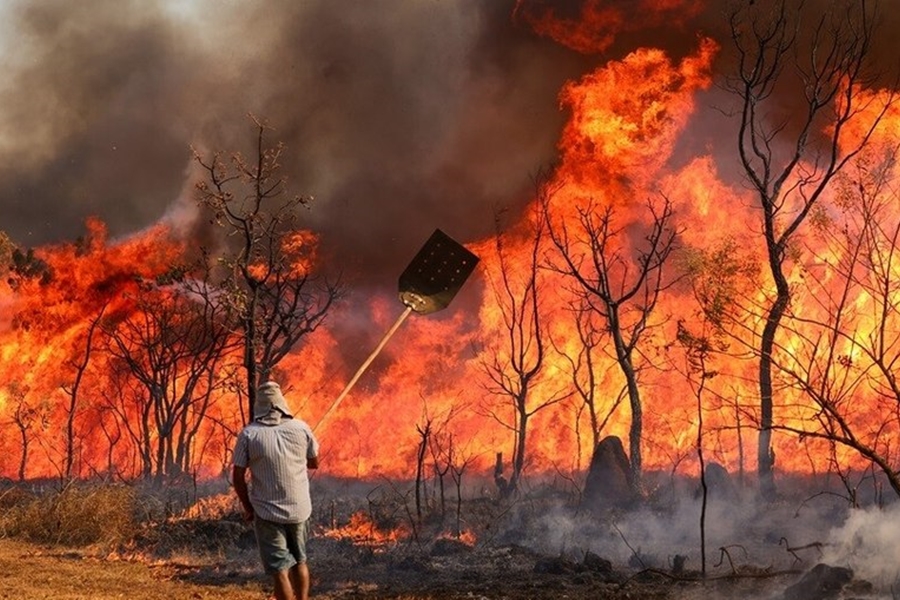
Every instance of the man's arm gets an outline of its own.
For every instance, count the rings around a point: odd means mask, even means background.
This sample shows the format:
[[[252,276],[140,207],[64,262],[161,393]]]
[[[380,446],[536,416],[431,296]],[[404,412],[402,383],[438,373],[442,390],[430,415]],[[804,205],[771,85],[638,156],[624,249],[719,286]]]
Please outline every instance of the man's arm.
[[[234,488],[243,508],[245,521],[252,521],[254,517],[254,513],[252,505],[249,498],[249,494],[246,479],[247,467],[241,467],[234,465],[232,472],[232,479]]]
[[[319,444],[317,439],[311,429],[309,429],[307,424],[308,443],[307,450],[307,469],[317,469],[319,465],[318,457],[319,453]]]

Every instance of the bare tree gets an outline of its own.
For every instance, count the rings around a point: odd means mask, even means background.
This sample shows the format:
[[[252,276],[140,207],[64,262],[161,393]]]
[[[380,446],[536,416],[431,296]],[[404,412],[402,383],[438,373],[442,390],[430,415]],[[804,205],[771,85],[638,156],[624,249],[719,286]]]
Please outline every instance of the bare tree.
[[[449,430],[449,426],[462,406],[456,405],[452,407],[442,415],[431,415],[425,403],[423,415],[424,425],[416,425],[423,444],[427,444],[427,453],[431,462],[431,468],[435,481],[433,492],[440,510],[440,515],[442,524],[446,516],[446,479],[451,470],[455,459],[453,434]],[[423,477],[425,454],[425,449],[420,446],[419,450],[418,459],[422,468],[417,469],[417,479]]]
[[[247,414],[251,414],[257,385],[268,378],[275,367],[305,335],[315,330],[325,318],[333,304],[342,294],[341,285],[315,276],[315,244],[313,239],[298,227],[299,209],[308,207],[311,199],[303,196],[286,197],[288,180],[280,174],[280,161],[285,148],[282,142],[270,147],[265,139],[266,125],[253,117],[256,130],[255,154],[248,159],[238,152],[233,153],[228,161],[218,152],[206,159],[195,151],[195,159],[205,173],[205,180],[197,185],[200,204],[212,213],[214,221],[224,229],[226,247],[219,262],[224,269],[220,286],[227,294],[238,313],[243,343],[243,361],[246,374]]]
[[[458,539],[462,532],[463,479],[464,475],[470,464],[474,461],[475,457],[464,448],[460,449],[452,433],[448,438],[448,442],[446,450],[447,454],[447,460],[456,491],[455,530],[455,535]]]
[[[91,319],[84,337],[84,347],[78,350],[79,354],[66,361],[66,365],[73,370],[73,378],[71,384],[61,386],[68,399],[65,409],[66,415],[65,440],[64,475],[65,479],[71,479],[73,475],[74,458],[76,454],[76,442],[75,421],[79,406],[79,399],[80,389],[95,349],[95,335],[103,318],[107,306],[103,306],[95,317]]]
[[[446,516],[446,479],[452,467],[452,461],[454,457],[454,444],[453,433],[444,431],[442,426],[438,430],[433,433],[429,447],[434,475],[436,479],[436,484],[441,518],[442,522]]]
[[[900,325],[900,219],[897,215],[896,162],[892,151],[886,161],[858,160],[836,180],[841,222],[818,221],[823,247],[813,251],[818,259],[810,265],[808,304],[802,312],[786,314],[791,347],[775,353],[774,368],[792,389],[813,402],[804,414],[792,415],[791,423],[774,423],[773,428],[825,442],[833,449],[835,445],[850,449],[881,472],[895,493],[900,497],[900,479],[896,466],[900,456],[900,380],[896,371],[900,363],[900,342],[895,333]],[[852,499],[856,495],[852,486],[846,486]],[[842,481],[848,482],[846,474],[839,470]]]
[[[577,218],[571,224],[562,219],[554,218],[553,194],[548,192],[541,197],[549,230],[549,237],[559,253],[551,261],[550,268],[575,282],[574,290],[601,321],[605,332],[611,340],[615,360],[622,372],[630,404],[631,422],[629,437],[630,464],[635,485],[640,486],[642,466],[643,410],[639,380],[640,366],[638,345],[652,323],[651,319],[661,293],[672,285],[677,279],[664,277],[664,268],[675,246],[677,233],[672,224],[673,211],[670,201],[664,197],[660,206],[648,202],[650,217],[643,248],[629,249],[626,228],[613,206],[597,206],[592,200],[576,208]]]
[[[792,242],[836,175],[867,143],[893,97],[885,98],[862,92],[874,79],[870,58],[875,18],[865,0],[851,0],[830,4],[826,10],[787,0],[736,3],[730,13],[731,39],[738,55],[732,75],[725,84],[737,99],[739,126],[737,140],[740,162],[760,209],[768,270],[776,291],[763,309],[764,327],[758,343],[760,408],[757,456],[760,491],[764,499],[775,499],[774,467],[771,435],[774,422],[773,356],[779,328],[791,301],[789,278]],[[868,111],[870,121],[860,133],[850,134],[848,125]],[[800,103],[790,111],[779,115],[787,97]]]
[[[113,479],[120,476],[124,469],[115,461],[114,449],[119,446],[123,436],[122,426],[120,421],[116,417],[114,412],[102,411],[112,416],[114,418],[107,418],[106,414],[98,414],[96,421],[100,428],[106,441],[105,463],[102,467],[104,476]],[[102,404],[99,408],[103,408]]]
[[[111,355],[106,362],[107,376],[101,407],[101,416],[111,415],[108,426],[106,417],[101,419],[101,424],[108,443],[107,454],[108,469],[124,479],[135,477],[149,478],[153,472],[152,444],[153,434],[151,415],[152,404],[147,399],[143,387],[131,374],[126,362]],[[123,454],[128,458],[127,467]]]
[[[605,329],[598,324],[598,316],[585,296],[580,294],[572,304],[569,311],[573,318],[578,341],[574,346],[574,351],[567,352],[563,346],[551,338],[555,350],[568,365],[575,397],[582,405],[576,412],[576,426],[583,410],[587,411],[591,432],[592,448],[596,448],[599,443],[604,429],[625,397],[627,389],[624,385],[621,391],[613,400],[605,402],[599,393],[600,381],[604,371],[612,367],[604,360],[608,338]],[[566,340],[568,346],[573,340]]]
[[[423,499],[425,484],[424,478],[425,466],[425,459],[431,442],[432,430],[432,419],[426,415],[423,424],[417,424],[416,429],[420,437],[420,441],[417,448],[416,459],[415,494],[416,520],[417,525],[421,526],[423,513]]]
[[[217,368],[229,349],[230,321],[226,314],[227,307],[210,301],[210,297],[198,297],[175,285],[160,286],[145,281],[135,299],[135,310],[122,320],[111,320],[103,325],[108,338],[107,351],[126,368],[142,390],[140,408],[142,432],[138,437],[143,447],[144,472],[159,477],[180,475],[189,471],[192,463],[192,444],[209,406]]]
[[[496,271],[487,275],[496,305],[502,317],[501,327],[496,344],[491,346],[482,354],[481,365],[489,380],[488,391],[502,398],[512,410],[512,420],[503,412],[489,410],[491,416],[514,434],[514,442],[511,477],[500,494],[508,495],[517,490],[526,461],[529,420],[538,412],[563,400],[565,395],[557,393],[537,399],[535,391],[545,360],[547,331],[541,315],[542,288],[539,276],[539,267],[543,260],[541,254],[544,237],[544,221],[536,209],[527,232],[522,234],[527,254],[526,262],[519,264],[512,264],[506,245],[508,232],[503,231],[498,213],[496,222],[497,232],[495,239],[498,264]]]
[[[38,431],[47,427],[49,415],[49,408],[45,402],[36,402],[29,398],[30,391],[27,386],[13,382],[7,385],[9,396],[13,403],[12,422],[18,431],[21,444],[21,451],[18,472],[19,481],[24,481],[27,473],[26,469],[29,462],[29,455],[30,445]]]

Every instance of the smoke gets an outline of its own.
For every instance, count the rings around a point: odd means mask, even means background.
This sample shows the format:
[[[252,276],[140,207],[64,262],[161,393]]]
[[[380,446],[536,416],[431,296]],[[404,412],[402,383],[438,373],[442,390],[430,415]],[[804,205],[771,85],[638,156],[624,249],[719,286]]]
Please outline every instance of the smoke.
[[[4,5],[4,79],[0,84],[0,228],[23,247],[68,240],[80,235],[85,217],[99,216],[115,237],[145,228],[169,212],[176,198],[189,205],[184,173],[191,160],[190,146],[227,151],[247,148],[254,134],[246,113],[253,113],[272,125],[271,140],[288,144],[284,165],[294,192],[315,197],[308,224],[322,234],[330,259],[361,282],[391,280],[436,226],[464,242],[492,233],[495,210],[522,207],[531,196],[531,175],[555,161],[557,138],[566,116],[560,112],[557,95],[563,83],[640,46],[664,47],[675,59],[696,49],[697,33],[726,41],[724,8],[685,0],[630,18],[628,3],[545,2],[541,0],[431,2],[393,0],[389,6],[365,1],[250,2],[99,0],[88,8],[63,0],[31,3],[22,0]],[[533,19],[553,8],[558,18],[576,20],[586,5],[616,16],[620,31],[602,31],[609,39],[605,52],[585,56],[532,29]],[[694,135],[680,142],[689,153],[728,136]],[[697,133],[721,127],[721,119],[712,125],[698,124]],[[880,37],[872,55],[885,55]],[[898,18],[882,9],[880,19]]]
[[[831,531],[823,560],[830,564],[852,568],[856,576],[869,581],[881,589],[894,589],[900,580],[900,546],[897,542],[900,537],[900,505],[894,504],[882,510],[876,507],[852,511],[847,517],[844,523]]]
[[[895,589],[900,578],[900,550],[896,544],[900,530],[900,506],[894,504],[886,508],[850,509],[845,498],[821,496],[787,499],[774,504],[761,502],[750,492],[737,497],[727,497],[711,492],[705,517],[706,574],[710,581],[731,581],[719,594],[711,585],[701,597],[686,592],[684,598],[776,598],[817,564],[852,568],[855,582],[868,582],[879,595]],[[522,544],[545,556],[562,556],[579,563],[589,551],[611,561],[615,569],[632,573],[648,569],[672,572],[683,559],[685,579],[701,577],[701,499],[696,486],[681,487],[658,495],[645,506],[627,511],[612,511],[595,517],[561,502],[557,507],[542,507],[536,514],[514,520],[501,541]]]
[[[307,216],[341,270],[373,281],[390,272],[392,280],[436,226],[464,242],[490,233],[496,208],[525,204],[531,190],[531,174],[554,160],[556,139],[564,119],[555,97],[563,81],[583,71],[583,58],[511,22],[512,3],[469,0],[449,3],[396,0],[389,8],[363,0],[258,3],[99,1],[87,8],[64,0],[10,3],[3,14],[10,34],[4,54],[6,77],[0,87],[0,207],[3,217],[0,227],[18,244],[29,247],[76,238],[87,215],[101,217],[114,237],[145,228],[167,213],[188,216],[185,177],[193,146],[222,151],[246,150],[255,135],[247,114],[252,113],[272,126],[270,140],[288,145],[284,166],[294,192],[316,198]]]
[[[685,557],[685,569],[699,573],[701,566],[701,499],[697,490],[684,490],[661,497],[641,508],[619,513],[612,512],[598,519],[586,513],[574,514],[569,507],[544,511],[529,532],[528,545],[549,555],[564,553],[575,555],[589,550],[611,560],[614,564],[639,569],[671,570],[676,556]],[[765,565],[773,571],[786,571],[797,568],[798,555],[806,566],[814,565],[820,556],[815,546],[794,555],[786,549],[816,543],[812,537],[822,530],[833,516],[833,507],[820,506],[796,512],[796,505],[764,505],[748,494],[739,498],[710,495],[704,519],[707,569],[708,574],[727,572],[734,566]]]

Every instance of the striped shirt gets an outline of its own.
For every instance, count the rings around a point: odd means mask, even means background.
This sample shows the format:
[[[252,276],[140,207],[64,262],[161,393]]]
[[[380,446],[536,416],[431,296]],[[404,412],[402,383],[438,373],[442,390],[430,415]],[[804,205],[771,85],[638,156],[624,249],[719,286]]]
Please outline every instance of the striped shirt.
[[[300,419],[286,418],[276,425],[268,425],[258,422],[249,423],[238,436],[234,451],[234,466],[250,469],[251,474],[249,495],[255,514],[262,519],[278,523],[299,523],[308,519],[312,511],[307,464],[307,460],[318,456],[319,445],[309,425]]]

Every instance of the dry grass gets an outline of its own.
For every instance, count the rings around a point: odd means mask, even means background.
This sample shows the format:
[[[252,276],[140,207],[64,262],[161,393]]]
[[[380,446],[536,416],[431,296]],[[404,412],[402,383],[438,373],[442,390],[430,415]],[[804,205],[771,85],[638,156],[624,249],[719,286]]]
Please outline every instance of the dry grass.
[[[20,540],[0,539],[0,563],[3,567],[0,577],[0,597],[21,600],[43,600],[49,598],[56,600],[108,600],[126,598],[134,600],[155,600],[216,598],[222,600],[266,600],[269,596],[263,579],[238,581],[213,585],[188,582],[166,567],[151,567],[137,562],[102,560],[84,556],[79,553],[55,548],[46,548]]]
[[[50,486],[38,492],[34,487],[15,486],[0,490],[0,583],[0,598],[80,600],[102,600],[127,597],[136,600],[158,600],[173,598],[219,598],[227,600],[271,600],[271,582],[258,565],[254,540],[247,538],[248,526],[231,520],[237,512],[233,494],[211,494],[179,510],[164,493],[155,495],[122,485],[75,483],[61,487]],[[391,594],[392,600],[433,600],[442,596]],[[340,600],[355,596],[340,590],[332,593],[316,593],[316,598]],[[380,598],[376,585],[364,597]]]
[[[135,492],[127,486],[103,485],[77,486],[69,485],[61,489],[39,495],[12,488],[4,492],[0,504],[0,536],[21,538],[46,544],[64,544],[71,547],[85,546],[95,544],[116,544],[128,538],[134,532]]]

